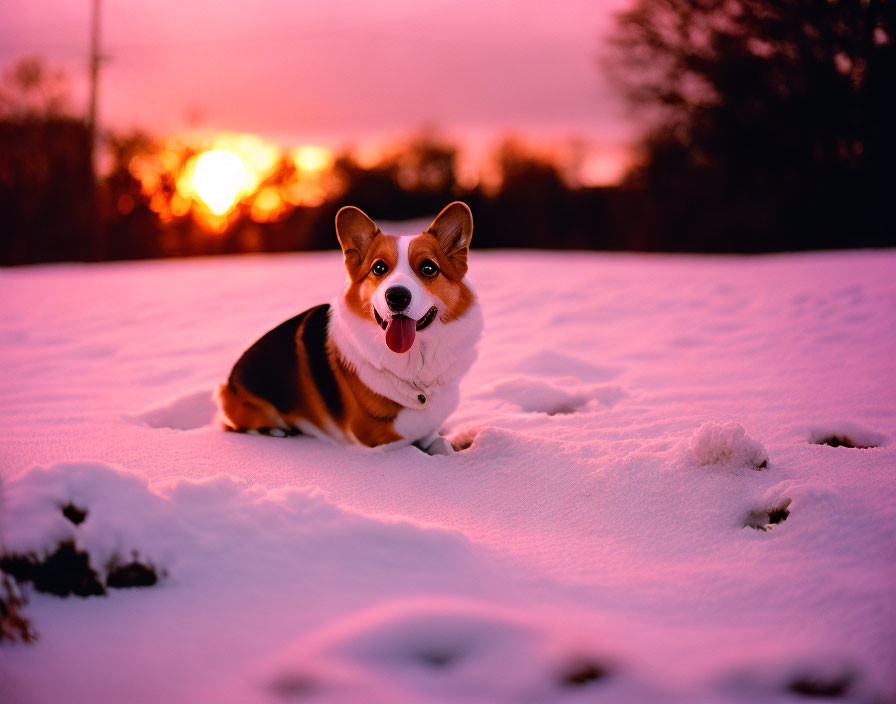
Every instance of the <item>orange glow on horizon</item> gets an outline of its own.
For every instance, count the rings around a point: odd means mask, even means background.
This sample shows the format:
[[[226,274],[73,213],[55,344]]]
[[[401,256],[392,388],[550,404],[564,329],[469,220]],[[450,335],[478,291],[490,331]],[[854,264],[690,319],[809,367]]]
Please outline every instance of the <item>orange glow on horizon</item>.
[[[333,151],[323,146],[315,145],[302,145],[291,150],[290,156],[296,168],[305,173],[319,173],[328,169],[333,165],[334,157]]]
[[[149,207],[164,224],[188,217],[209,233],[223,233],[243,217],[258,223],[270,223],[288,218],[295,208],[321,206],[329,200],[338,198],[345,187],[343,176],[336,168],[337,154],[328,146],[306,144],[286,149],[255,134],[223,133],[173,136],[131,157],[126,167],[137,181]],[[561,140],[538,144],[506,141],[495,151],[483,145],[458,149],[454,175],[463,188],[483,187],[488,193],[496,192],[502,184],[501,158],[502,150],[555,165],[569,187],[593,187],[618,183],[632,158],[626,151],[572,140]],[[361,168],[375,168],[379,165],[397,163],[408,146],[402,142],[391,144],[380,141],[359,145],[346,154]],[[132,199],[119,199],[114,207],[123,217],[131,212],[137,203]],[[415,178],[411,162],[411,182]]]
[[[282,214],[284,207],[284,202],[277,188],[266,186],[259,191],[255,196],[250,211],[250,216],[253,221],[258,222],[270,222],[275,220]]]

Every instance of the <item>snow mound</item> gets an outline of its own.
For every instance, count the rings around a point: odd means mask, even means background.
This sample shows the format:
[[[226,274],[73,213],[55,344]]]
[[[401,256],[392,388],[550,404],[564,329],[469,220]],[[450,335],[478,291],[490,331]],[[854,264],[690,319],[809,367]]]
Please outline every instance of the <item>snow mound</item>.
[[[483,397],[494,397],[515,405],[525,412],[545,413],[549,415],[563,415],[584,411],[590,406],[599,404],[606,408],[612,406],[625,395],[621,387],[613,385],[589,386],[522,377],[512,377],[497,382],[484,389],[476,396]]]
[[[444,597],[427,597],[378,604],[330,624],[279,652],[263,669],[258,679],[267,683],[269,690],[285,699],[298,698],[316,701],[415,702],[490,702],[551,701],[562,697],[563,688],[605,687],[612,670],[603,659],[569,647],[568,639],[525,616],[492,603]]]
[[[308,560],[314,560],[315,569],[330,569],[317,553],[331,554],[330,563],[354,554],[361,562],[374,562],[379,557],[393,564],[416,561],[421,553],[437,555],[439,560],[465,562],[469,548],[466,539],[439,527],[387,516],[369,517],[330,502],[320,490],[313,488],[266,489],[222,475],[196,481],[186,479],[152,485],[132,473],[98,463],[62,463],[46,468],[38,467],[3,485],[4,509],[0,517],[5,554],[47,557],[64,542],[89,555],[90,566],[103,578],[108,567],[132,558],[150,564],[176,578],[213,574],[252,555],[261,555],[272,564],[291,562],[309,573]]]
[[[790,513],[789,507],[792,501],[789,497],[785,497],[778,501],[773,503],[764,503],[759,507],[752,509],[749,513],[743,526],[765,531],[770,529],[773,526],[783,523],[789,517]]]
[[[860,449],[869,449],[885,445],[887,438],[881,433],[868,429],[853,422],[845,421],[837,423],[829,423],[813,425],[808,430],[806,434],[808,442],[813,444]]]
[[[180,430],[190,430],[202,427],[210,424],[216,416],[217,408],[215,400],[211,391],[206,389],[191,392],[177,396],[163,403],[151,406],[141,411],[132,418],[136,421],[144,423],[153,428],[166,428]]]
[[[838,523],[849,520],[856,521],[844,507],[843,497],[837,492],[826,486],[801,481],[785,480],[768,488],[762,498],[750,512],[745,520],[745,526],[766,530],[773,525],[783,523],[794,512],[802,523],[811,518],[813,523],[819,524],[816,529],[824,531],[825,524]]]
[[[706,422],[691,436],[687,446],[687,457],[696,466],[751,467],[755,469],[761,469],[768,466],[768,453],[760,442],[748,434],[740,423],[730,421],[724,424]]]
[[[744,525],[765,531],[788,520],[792,512],[800,523],[820,523],[819,530],[827,523],[836,523],[849,519],[849,512],[843,510],[843,497],[828,487],[794,480],[786,480],[769,487],[762,498],[746,517]]]
[[[149,491],[146,480],[133,474],[96,463],[63,463],[47,468],[34,468],[15,480],[3,485],[4,510],[0,516],[0,532],[3,536],[5,553],[44,557],[53,552],[61,542],[69,542],[90,553],[94,568],[100,570],[111,560],[131,554],[135,549],[150,560],[162,561],[168,557],[159,548],[172,533],[170,516],[163,500]],[[77,522],[69,517],[74,509],[79,513]]]
[[[831,701],[869,702],[880,701],[876,691],[848,651],[816,646],[801,653],[781,656],[756,662],[750,668],[740,668],[719,679],[717,684],[720,690],[729,694],[741,701],[760,702]]]
[[[514,366],[515,370],[523,373],[540,376],[569,377],[585,382],[606,382],[618,376],[620,370],[610,367],[598,365],[580,358],[551,348],[547,348],[526,356]]]

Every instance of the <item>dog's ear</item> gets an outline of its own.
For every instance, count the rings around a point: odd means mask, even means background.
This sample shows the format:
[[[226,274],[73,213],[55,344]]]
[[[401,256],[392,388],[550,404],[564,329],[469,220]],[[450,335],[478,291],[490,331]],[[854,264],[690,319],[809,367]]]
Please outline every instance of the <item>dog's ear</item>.
[[[473,227],[472,213],[466,203],[455,201],[444,208],[425,232],[434,235],[437,239],[444,253],[451,261],[460,276],[464,276],[467,270],[467,255],[472,237]]]
[[[351,276],[363,262],[370,244],[379,231],[377,225],[361,210],[353,206],[345,206],[337,212],[335,222],[338,239],[344,254],[346,268]]]

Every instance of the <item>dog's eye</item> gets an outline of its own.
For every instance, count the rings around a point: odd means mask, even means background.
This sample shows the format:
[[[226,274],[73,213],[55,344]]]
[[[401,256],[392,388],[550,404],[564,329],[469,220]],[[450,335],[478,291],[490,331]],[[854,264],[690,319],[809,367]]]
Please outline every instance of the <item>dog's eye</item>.
[[[373,274],[377,276],[381,276],[388,272],[389,268],[385,262],[381,260],[377,260],[373,265],[371,270]]]
[[[420,264],[419,270],[422,275],[426,277],[433,277],[439,273],[439,269],[437,265],[431,259],[426,259]]]

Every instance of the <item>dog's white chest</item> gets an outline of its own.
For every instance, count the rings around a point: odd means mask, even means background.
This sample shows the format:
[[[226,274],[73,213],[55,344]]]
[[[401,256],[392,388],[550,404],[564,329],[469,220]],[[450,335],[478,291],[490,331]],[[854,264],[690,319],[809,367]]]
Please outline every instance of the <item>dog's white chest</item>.
[[[444,325],[438,320],[428,329],[420,334],[411,351],[398,355],[386,348],[381,327],[372,320],[362,319],[347,310],[343,297],[337,297],[331,308],[329,334],[340,357],[366,387],[379,395],[396,402],[402,407],[392,422],[392,428],[403,440],[390,444],[397,447],[420,441],[432,441],[443,423],[459,404],[459,385],[461,377],[466,373],[476,356],[475,346],[482,329],[482,315],[478,302],[474,302],[460,319]],[[421,395],[425,396],[425,402],[420,401]]]
[[[393,429],[405,439],[411,441],[427,437],[436,432],[449,415],[456,409],[459,402],[459,388],[457,384],[440,387],[438,391],[428,397],[426,403],[417,408],[405,408],[400,411],[393,422]]]

